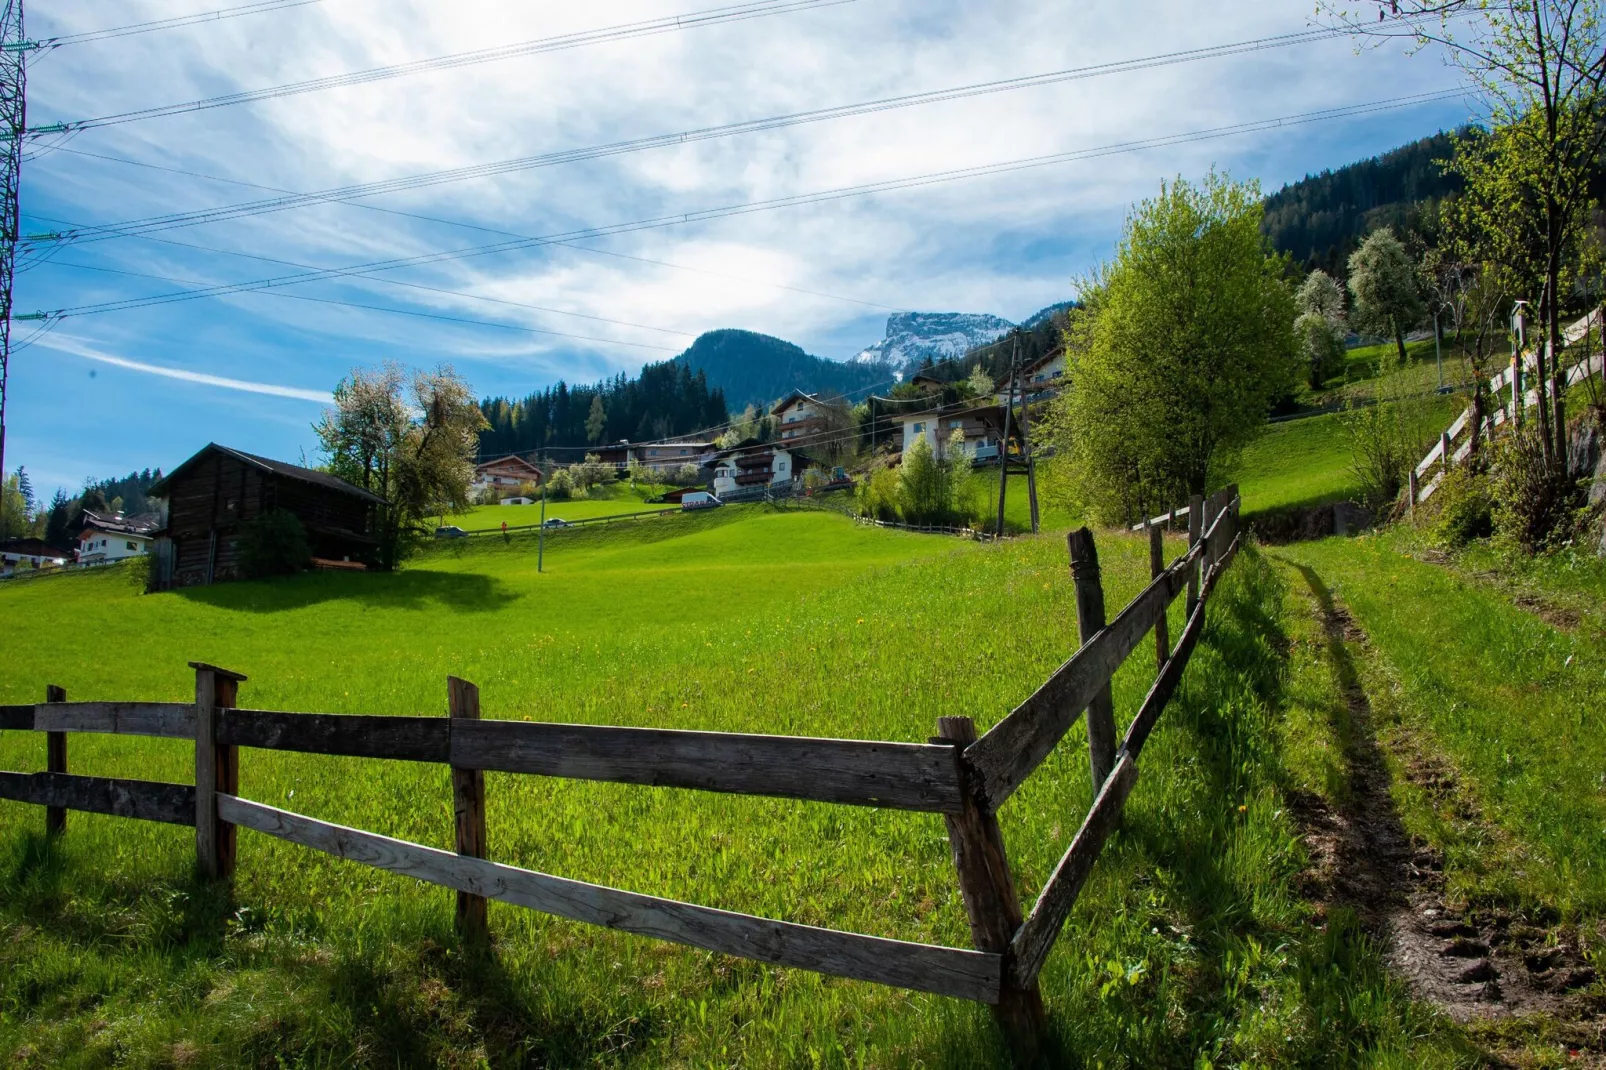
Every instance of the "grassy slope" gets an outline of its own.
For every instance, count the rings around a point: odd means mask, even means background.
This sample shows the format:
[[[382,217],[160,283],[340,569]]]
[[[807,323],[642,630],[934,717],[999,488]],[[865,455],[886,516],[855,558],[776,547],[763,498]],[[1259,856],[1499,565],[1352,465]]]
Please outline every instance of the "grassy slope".
[[[1451,893],[1471,900],[1598,915],[1606,908],[1606,799],[1602,798],[1601,770],[1606,767],[1606,739],[1593,725],[1606,691],[1606,633],[1588,617],[1574,631],[1562,631],[1514,603],[1508,593],[1408,555],[1397,534],[1351,540],[1330,540],[1281,548],[1275,553],[1296,566],[1311,589],[1328,591],[1354,614],[1379,658],[1382,677],[1372,689],[1391,715],[1441,748],[1463,789],[1499,831],[1500,842],[1491,843],[1478,829],[1441,819],[1419,804],[1404,807],[1412,830],[1445,849]]]
[[[615,484],[604,489],[606,496],[597,498],[581,497],[565,501],[548,501],[546,516],[569,520],[587,519],[600,516],[609,516],[666,507],[662,505],[649,505],[646,500],[659,494],[666,488],[658,486],[644,486],[637,488]],[[541,507],[538,503],[527,506],[475,506],[466,513],[443,518],[442,523],[456,525],[468,531],[497,530],[504,521],[511,527],[540,523]]]
[[[118,572],[62,577],[0,590],[0,615],[32,626],[0,630],[0,701],[32,701],[49,680],[78,698],[184,698],[191,658],[248,672],[243,701],[270,708],[388,712],[441,711],[447,672],[480,682],[486,715],[920,740],[940,714],[970,713],[983,729],[1027,694],[1075,644],[1073,597],[1058,536],[986,547],[854,527],[838,516],[735,509],[565,535],[553,541],[548,574],[535,575],[528,540],[443,549],[400,575],[326,575],[140,597]],[[972,1005],[744,963],[493,905],[494,957],[462,957],[451,935],[448,893],[245,833],[234,912],[191,881],[192,840],[184,831],[76,814],[64,841],[43,845],[37,809],[0,802],[0,1051],[20,1065],[469,1065],[526,1061],[546,1065],[973,1066],[996,1055],[987,1013]],[[1285,777],[1276,723],[1284,703],[1282,581],[1251,551],[1234,567],[1178,700],[1150,744],[1124,829],[1101,862],[1043,978],[1045,996],[1072,1056],[1113,1065],[1256,1062],[1412,1065],[1444,1060],[1437,1035],[1384,979],[1372,952],[1341,924],[1315,930],[1293,890],[1300,857],[1278,794]],[[937,817],[492,774],[488,779],[492,856],[557,873],[799,921],[965,946],[969,939]],[[451,825],[444,769],[246,751],[241,776],[244,794],[322,817],[444,847]],[[1079,728],[1000,814],[1024,896],[1036,893],[1090,800]],[[188,780],[189,751],[176,741],[74,737],[72,767],[81,772]],[[1111,606],[1124,604],[1146,578],[1146,545],[1107,535],[1100,551]],[[1115,680],[1117,710],[1130,714],[1153,673],[1139,656]],[[37,769],[43,742],[17,733],[0,740],[0,765]]]

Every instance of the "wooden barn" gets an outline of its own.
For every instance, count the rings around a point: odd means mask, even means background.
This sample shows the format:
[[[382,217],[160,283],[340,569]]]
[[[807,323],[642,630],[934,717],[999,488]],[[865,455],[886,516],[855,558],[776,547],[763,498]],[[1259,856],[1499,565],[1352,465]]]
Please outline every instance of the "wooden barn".
[[[257,456],[212,443],[181,464],[147,493],[167,501],[168,523],[153,551],[151,585],[153,590],[198,585],[236,578],[236,538],[240,524],[273,509],[284,509],[298,517],[306,531],[313,557],[334,560],[368,561],[373,557],[378,542],[372,533],[375,506],[384,504],[383,498],[329,474]]]

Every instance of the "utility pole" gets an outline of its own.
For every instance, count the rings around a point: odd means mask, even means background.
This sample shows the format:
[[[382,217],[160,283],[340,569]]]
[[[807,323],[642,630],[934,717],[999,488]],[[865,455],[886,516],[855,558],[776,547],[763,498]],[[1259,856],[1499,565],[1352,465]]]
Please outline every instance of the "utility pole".
[[[23,0],[5,0],[0,16],[0,172],[0,257],[0,484],[5,478],[5,422],[9,375],[15,256],[20,230],[20,166],[26,132],[26,62],[28,53],[38,47],[25,37]],[[0,531],[4,523],[4,497],[0,494]]]
[[[1023,381],[1021,387],[1021,399],[1022,409],[1020,420],[1022,439],[1022,448],[1026,463],[1026,468],[1031,529],[1034,534],[1039,533],[1040,523],[1039,507],[1035,479],[1035,463],[1032,451],[1030,431],[1029,402],[1029,385]],[[1019,343],[1019,328],[1015,329],[1015,360],[1018,361]]]
[[[1004,531],[1006,497],[1007,491],[1008,461],[1007,449],[1010,432],[1012,408],[1017,374],[1018,340],[1015,354],[1012,358],[1008,390],[1005,397],[1003,429],[999,447],[1000,479],[996,534],[1002,538]]]

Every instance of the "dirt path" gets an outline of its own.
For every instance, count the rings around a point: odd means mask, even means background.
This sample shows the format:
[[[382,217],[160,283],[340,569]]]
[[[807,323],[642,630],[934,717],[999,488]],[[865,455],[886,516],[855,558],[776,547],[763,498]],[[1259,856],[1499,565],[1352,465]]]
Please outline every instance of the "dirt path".
[[[1349,721],[1344,755],[1350,796],[1336,809],[1320,796],[1302,792],[1290,801],[1311,858],[1305,894],[1320,905],[1349,907],[1385,946],[1388,965],[1409,983],[1417,996],[1462,1022],[1542,1014],[1561,1020],[1568,1043],[1603,1051],[1602,1011],[1570,993],[1595,981],[1595,974],[1565,930],[1536,925],[1505,911],[1464,909],[1445,901],[1442,860],[1434,849],[1406,833],[1391,794],[1391,773],[1377,736],[1372,707],[1356,666],[1368,643],[1363,631],[1313,574],[1305,572],[1321,616],[1328,656],[1344,695]],[[1455,771],[1400,731],[1389,739],[1410,782],[1464,820],[1480,820],[1459,790]],[[1593,1058],[1581,1065],[1603,1065]]]

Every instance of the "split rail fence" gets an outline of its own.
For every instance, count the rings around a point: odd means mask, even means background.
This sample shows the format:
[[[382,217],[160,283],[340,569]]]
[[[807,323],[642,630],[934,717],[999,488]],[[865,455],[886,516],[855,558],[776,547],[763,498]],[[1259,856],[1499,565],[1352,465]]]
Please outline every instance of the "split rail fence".
[[[1510,400],[1483,419],[1477,435],[1473,434],[1474,409],[1469,406],[1440,434],[1439,439],[1418,464],[1408,474],[1408,501],[1411,507],[1427,501],[1436,492],[1450,468],[1467,460],[1479,436],[1485,439],[1507,422],[1520,421],[1524,409],[1538,406],[1541,392],[1548,398],[1555,395],[1554,383],[1548,380],[1533,388],[1525,388],[1526,379],[1537,367],[1537,358],[1531,353],[1521,357],[1514,353],[1508,366],[1487,382],[1489,396],[1498,401],[1505,391]],[[1596,353],[1578,361],[1565,374],[1565,384],[1569,389],[1591,376],[1606,371],[1606,353]],[[1564,344],[1571,345],[1585,337],[1589,330],[1601,328],[1601,313],[1597,311],[1582,318],[1568,327],[1562,334]],[[1435,474],[1426,482],[1422,481],[1431,471]]]
[[[978,739],[970,717],[939,717],[936,738],[922,744],[482,719],[477,686],[448,677],[448,716],[351,715],[254,710],[237,705],[243,675],[196,661],[194,702],[69,702],[61,687],[49,686],[43,704],[0,706],[0,729],[46,733],[46,772],[0,772],[0,798],[45,806],[47,831],[62,833],[69,809],[194,827],[199,867],[206,877],[227,880],[235,871],[239,827],[457,891],[456,924],[467,941],[487,937],[487,901],[493,899],[596,925],[764,962],[988,1003],[1011,1038],[1031,1048],[1045,1023],[1036,979],[1138,778],[1138,756],[1178,683],[1204,626],[1206,602],[1239,547],[1239,497],[1232,488],[1206,501],[1194,500],[1188,550],[1167,566],[1160,527],[1151,527],[1151,584],[1108,622],[1093,534],[1084,528],[1068,536],[1082,645],[1033,694]],[[930,945],[780,921],[582,882],[490,861],[485,807],[485,771],[685,788],[942,814],[975,948]],[[240,748],[448,764],[452,773],[456,853],[334,824],[250,800],[241,794]],[[1028,913],[1023,914],[995,813],[1057,746],[1085,710],[1095,798],[1077,834]],[[194,741],[193,785],[69,774],[68,740],[71,733],[118,733]],[[1111,695],[1111,678],[1152,629],[1156,632],[1157,677],[1125,732],[1118,737]],[[1166,638],[1166,609],[1186,589],[1187,622],[1174,648]]]

